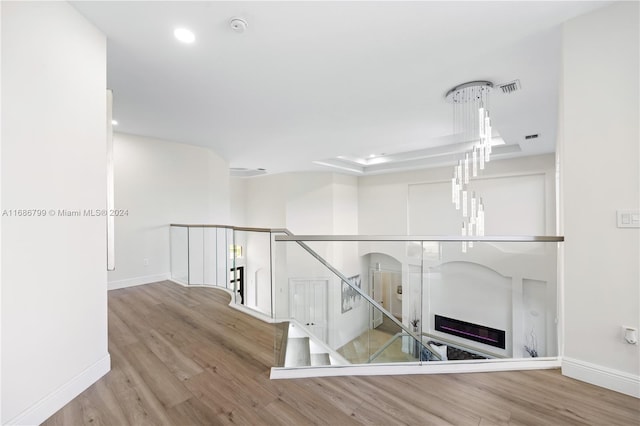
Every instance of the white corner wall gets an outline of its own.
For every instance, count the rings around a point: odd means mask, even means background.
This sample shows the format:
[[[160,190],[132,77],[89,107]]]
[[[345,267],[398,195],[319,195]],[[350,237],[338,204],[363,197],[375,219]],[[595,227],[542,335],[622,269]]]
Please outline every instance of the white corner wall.
[[[110,366],[107,344],[106,222],[104,217],[64,217],[57,214],[59,209],[75,210],[106,208],[106,38],[65,2],[3,2],[2,7],[1,133],[2,145],[2,210],[9,212],[2,215],[2,424],[39,424],[107,372]],[[16,217],[12,209],[43,209],[46,216]]]
[[[564,246],[564,346],[563,374],[640,398],[640,345],[630,345],[623,340],[622,325],[640,328],[640,229],[616,227],[616,209],[640,209],[639,143],[639,4],[635,2],[619,2],[567,22],[564,27],[561,123],[559,158],[561,174],[561,232],[567,237]]]
[[[127,214],[115,218],[116,270],[108,273],[109,289],[113,289],[148,283],[170,278],[170,223],[201,224],[228,224],[230,216],[229,185],[229,171],[227,162],[210,149],[185,144],[126,134],[116,133],[114,137],[115,179],[115,206],[117,210],[125,210]],[[115,96],[114,105],[118,102]]]
[[[245,178],[245,182],[244,186],[245,194],[244,202],[245,210],[244,219],[246,222],[238,225],[244,226],[266,228],[282,228],[286,226],[286,209],[289,180],[292,180],[291,174],[276,174],[250,178]],[[233,185],[237,190],[239,185]]]
[[[227,225],[240,226],[246,226],[247,221],[246,214],[247,209],[246,202],[246,178],[231,177],[229,182],[230,186],[229,190],[230,192],[229,196],[230,200],[230,223]]]
[[[257,177],[245,179],[246,196],[245,200],[247,225],[252,227],[287,228],[296,234],[326,235],[339,234],[358,234],[358,181],[356,177],[323,172],[299,172]],[[277,271],[284,269],[280,263],[276,268],[275,310],[278,317],[287,317],[289,313],[289,278],[302,279],[329,279],[327,315],[329,319],[327,336],[329,344],[336,349],[361,333],[367,324],[367,313],[364,302],[357,309],[341,314],[341,284],[339,279],[310,255],[294,244],[278,243],[276,261],[288,264],[288,277],[282,277]],[[308,244],[346,276],[360,274],[361,266],[356,243],[316,243]],[[365,290],[368,285],[368,277],[361,276]]]

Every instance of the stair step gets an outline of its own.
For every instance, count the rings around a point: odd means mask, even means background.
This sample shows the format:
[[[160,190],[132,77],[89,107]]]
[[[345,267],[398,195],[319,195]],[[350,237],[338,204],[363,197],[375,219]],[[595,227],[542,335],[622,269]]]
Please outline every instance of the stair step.
[[[288,338],[284,367],[292,367],[311,366],[311,357],[308,337],[301,337],[297,338]]]
[[[315,354],[311,354],[311,366],[312,366],[332,365],[331,364],[330,358],[328,353],[313,353]]]

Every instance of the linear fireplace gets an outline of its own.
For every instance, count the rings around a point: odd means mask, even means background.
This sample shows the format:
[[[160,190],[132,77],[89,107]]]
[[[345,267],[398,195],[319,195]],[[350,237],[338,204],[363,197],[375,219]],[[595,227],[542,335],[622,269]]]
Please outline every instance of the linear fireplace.
[[[500,348],[505,349],[505,331],[492,328],[438,315],[435,315],[435,330],[467,339]]]

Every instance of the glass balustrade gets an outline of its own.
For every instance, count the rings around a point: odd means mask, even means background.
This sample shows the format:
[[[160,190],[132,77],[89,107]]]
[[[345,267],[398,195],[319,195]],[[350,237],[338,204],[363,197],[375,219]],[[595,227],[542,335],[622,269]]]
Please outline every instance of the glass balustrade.
[[[326,241],[276,242],[275,256],[279,261],[275,270],[274,307],[275,319],[278,323],[276,337],[276,357],[281,367],[302,367],[306,366],[404,362],[416,362],[427,359],[439,360],[438,354],[421,343],[419,328],[412,328],[409,323],[403,323],[401,298],[398,303],[395,297],[397,288],[401,285],[401,279],[387,275],[377,274],[362,256],[358,244]],[[406,251],[410,244],[398,243],[394,249]],[[295,351],[293,356],[281,356],[279,351]],[[286,345],[281,337],[288,334],[290,344]],[[394,284],[393,294],[382,294]],[[325,364],[313,358],[324,358]],[[397,269],[398,277],[401,277],[401,269]]]
[[[170,252],[171,274],[171,279],[184,285],[188,285],[189,281],[189,260],[188,239],[189,227],[170,226]]]
[[[277,230],[215,226],[171,225],[171,279],[184,285],[223,287],[231,293],[233,305],[259,314],[275,322],[274,367],[297,368],[336,365],[389,364],[430,365],[447,361],[471,363],[481,360],[552,360],[558,357],[558,313],[557,248],[563,237],[482,237],[471,240],[455,237],[297,236],[285,230]]]
[[[171,279],[186,286],[208,286],[226,288],[232,295],[232,303],[271,317],[272,305],[272,256],[271,252],[273,235],[279,232],[258,228],[240,228],[218,225],[170,225],[171,245]]]
[[[406,237],[374,237],[288,236],[275,238],[275,258],[274,317],[280,323],[280,336],[287,334],[282,323],[286,322],[295,339],[308,340],[341,363],[357,364],[450,361],[474,362],[478,360],[521,359],[550,359],[558,356],[558,327],[557,248],[563,237],[488,237],[464,241],[459,237],[416,238],[413,242]],[[277,366],[292,367],[314,365],[307,355],[288,365],[279,352],[289,350],[283,342],[276,343]]]

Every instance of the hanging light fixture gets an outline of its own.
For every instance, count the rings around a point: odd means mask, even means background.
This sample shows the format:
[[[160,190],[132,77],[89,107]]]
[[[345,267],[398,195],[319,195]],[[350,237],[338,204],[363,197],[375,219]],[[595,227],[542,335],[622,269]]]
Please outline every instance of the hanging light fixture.
[[[461,235],[468,237],[484,235],[484,205],[483,201],[472,188],[471,179],[477,177],[491,158],[491,142],[492,134],[491,121],[489,113],[489,97],[493,84],[488,81],[472,81],[457,86],[448,91],[446,95],[447,100],[453,104],[453,132],[461,137],[463,142],[469,142],[471,147],[455,165],[451,182],[452,193],[452,201],[455,206],[456,210],[461,210],[462,220]],[[462,252],[466,252],[468,247],[473,247],[473,242],[462,241]]]

